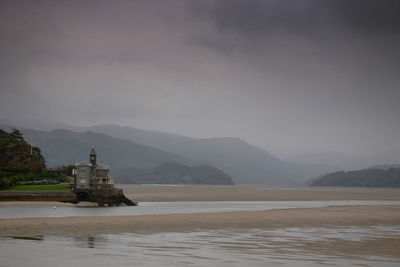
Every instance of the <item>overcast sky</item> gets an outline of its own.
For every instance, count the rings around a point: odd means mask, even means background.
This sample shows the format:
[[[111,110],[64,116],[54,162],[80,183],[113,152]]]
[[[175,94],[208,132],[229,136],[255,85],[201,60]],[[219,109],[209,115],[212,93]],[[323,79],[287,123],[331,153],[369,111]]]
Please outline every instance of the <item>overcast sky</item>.
[[[330,151],[364,155],[400,147],[400,1],[371,0],[281,0],[151,1],[10,1],[2,0],[0,6],[0,119],[22,123],[37,121],[85,126],[110,123],[146,129],[163,131],[196,137],[230,136],[239,137],[281,156],[311,152]]]

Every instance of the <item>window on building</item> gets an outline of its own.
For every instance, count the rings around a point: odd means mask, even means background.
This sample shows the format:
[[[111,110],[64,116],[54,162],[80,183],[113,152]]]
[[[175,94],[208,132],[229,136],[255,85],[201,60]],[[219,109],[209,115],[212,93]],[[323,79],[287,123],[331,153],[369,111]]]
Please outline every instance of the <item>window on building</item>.
[[[87,183],[86,182],[86,180],[84,179],[80,179],[80,183],[83,184]]]

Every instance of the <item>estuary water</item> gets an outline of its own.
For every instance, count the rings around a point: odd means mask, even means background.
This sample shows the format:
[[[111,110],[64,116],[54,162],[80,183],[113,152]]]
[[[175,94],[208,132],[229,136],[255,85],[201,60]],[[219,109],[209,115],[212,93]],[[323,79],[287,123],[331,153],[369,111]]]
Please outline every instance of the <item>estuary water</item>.
[[[76,236],[72,237],[54,236],[15,237],[11,236],[0,238],[0,267],[13,267],[26,266],[39,267],[55,266],[59,267],[74,266],[212,266],[344,266],[400,266],[400,256],[396,247],[400,238],[400,221],[398,225],[378,225],[367,227],[299,227],[275,229],[233,229],[205,230],[189,232],[141,233],[106,234],[93,236]],[[400,205],[400,201],[356,201],[296,201],[192,202],[142,202],[136,207],[100,207],[34,206],[0,206],[0,219],[20,218],[87,216],[111,216],[190,213],[202,213],[307,208],[334,206],[389,205]],[[385,244],[383,250],[380,244]]]
[[[371,227],[321,228],[286,228],[275,230],[252,229],[248,230],[214,230],[184,233],[129,234],[70,237],[40,236],[33,238],[0,238],[0,265],[9,267],[20,266],[44,267],[53,266],[129,266],[300,266],[400,266],[400,258],[388,256],[376,256],[358,251],[342,249],[341,246],[354,242],[361,245],[365,242],[380,238],[400,238],[400,226],[375,226]]]
[[[62,206],[56,207],[50,206],[0,206],[0,219],[23,218],[54,217],[89,216],[115,216],[138,215],[172,214],[183,213],[202,213],[223,212],[246,211],[256,211],[280,209],[307,208],[312,208],[332,206],[349,206],[372,205],[400,205],[400,201],[365,201],[350,200],[346,201],[239,201],[191,202],[140,202],[139,206],[131,207],[96,207],[92,206],[86,207],[79,206],[73,207]]]

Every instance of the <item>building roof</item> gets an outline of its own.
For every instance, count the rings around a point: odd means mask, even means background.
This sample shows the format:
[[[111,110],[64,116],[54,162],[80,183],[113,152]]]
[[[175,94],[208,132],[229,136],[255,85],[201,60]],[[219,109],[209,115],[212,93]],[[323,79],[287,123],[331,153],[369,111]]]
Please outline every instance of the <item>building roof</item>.
[[[90,163],[84,160],[76,164],[76,166],[89,166],[90,168],[91,164]]]
[[[97,165],[96,169],[103,170],[109,170],[109,166],[103,163],[101,163]]]

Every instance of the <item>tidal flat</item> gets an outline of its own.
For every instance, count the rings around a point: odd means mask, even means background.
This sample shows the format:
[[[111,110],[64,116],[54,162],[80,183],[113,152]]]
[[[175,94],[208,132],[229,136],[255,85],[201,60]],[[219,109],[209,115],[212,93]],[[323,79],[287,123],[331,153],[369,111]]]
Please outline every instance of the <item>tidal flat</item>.
[[[247,202],[247,207],[252,201],[273,202],[297,201],[311,203],[336,203],[332,205],[303,207],[292,207],[269,209],[222,211],[218,210],[196,212],[199,208],[194,203],[192,212],[185,212],[181,209],[167,214],[50,217],[0,219],[0,266],[17,266],[29,260],[31,266],[66,266],[72,264],[79,266],[101,266],[110,265],[129,266],[136,264],[151,266],[169,265],[214,266],[241,266],[245,265],[260,266],[320,266],[325,265],[350,266],[398,266],[400,262],[400,205],[397,204],[400,199],[400,190],[393,189],[325,188],[276,188],[241,186],[129,186],[122,187],[132,200],[148,201],[152,195],[162,211],[164,202],[191,202],[201,204],[206,199],[216,205],[231,202]],[[0,214],[11,207],[19,208],[29,206],[31,203],[4,203],[0,207]],[[53,209],[48,203],[36,203],[36,207]]]

